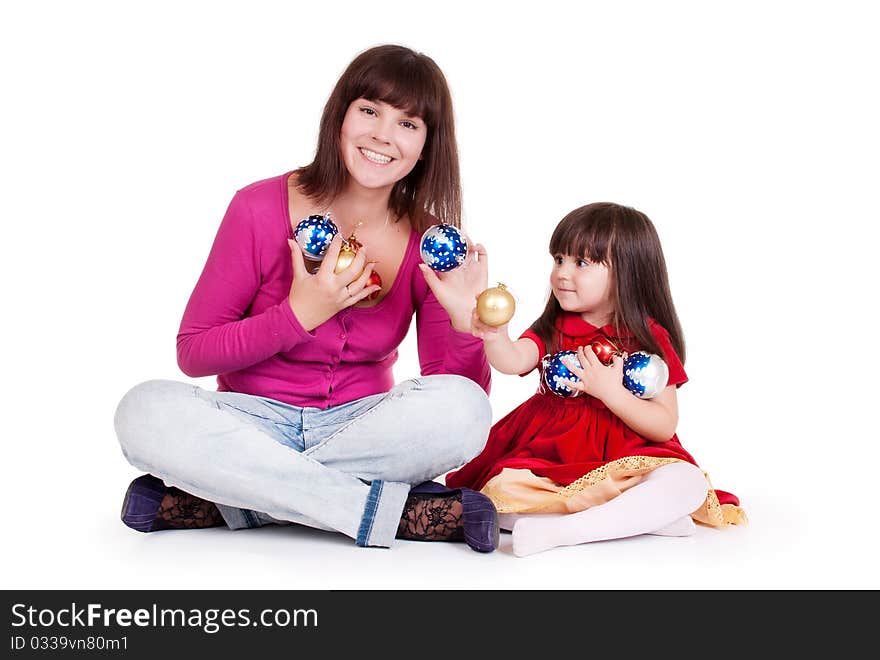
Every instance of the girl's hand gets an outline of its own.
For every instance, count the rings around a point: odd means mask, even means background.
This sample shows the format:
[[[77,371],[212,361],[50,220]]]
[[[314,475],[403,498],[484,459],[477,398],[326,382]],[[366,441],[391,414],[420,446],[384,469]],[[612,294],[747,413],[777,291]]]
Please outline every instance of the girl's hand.
[[[506,323],[500,326],[489,326],[481,321],[477,313],[476,307],[474,307],[471,314],[471,334],[487,343],[491,343],[508,336],[508,324]]]
[[[373,270],[374,262],[366,263],[366,252],[364,248],[359,249],[349,268],[338,274],[333,273],[342,243],[341,237],[338,233],[330,244],[318,270],[314,274],[308,273],[300,247],[293,239],[288,239],[293,267],[293,278],[288,298],[292,311],[304,329],[309,332],[329,319],[341,310],[355,304],[381,288],[376,285],[365,287],[366,282]],[[357,273],[361,273],[357,278],[353,275]]]
[[[449,315],[453,328],[460,332],[471,332],[474,299],[488,287],[488,256],[482,244],[470,245],[468,256],[462,265],[445,273],[436,273],[424,263],[418,264],[428,285],[441,305]]]
[[[568,381],[570,387],[595,397],[604,402],[610,399],[622,389],[625,389],[623,385],[623,366],[624,358],[617,355],[613,356],[613,363],[608,366],[603,365],[591,348],[580,346],[577,350],[577,356],[582,368],[580,368],[569,358],[563,360],[566,366],[576,375],[580,378],[580,382]]]

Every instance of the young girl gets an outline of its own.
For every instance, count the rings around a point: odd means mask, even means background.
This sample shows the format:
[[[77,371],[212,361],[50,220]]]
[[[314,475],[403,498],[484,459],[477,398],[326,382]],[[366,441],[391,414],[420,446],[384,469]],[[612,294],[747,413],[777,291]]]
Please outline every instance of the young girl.
[[[688,380],[682,365],[685,352],[681,328],[670,294],[665,262],[657,233],[648,217],[631,208],[609,203],[595,203],[574,210],[561,221],[551,237],[550,252],[554,261],[550,282],[552,291],[542,316],[515,342],[509,338],[506,324],[495,329],[480,322],[474,309],[471,332],[482,339],[491,366],[504,373],[524,375],[539,365],[542,356],[564,350],[576,350],[581,367],[569,360],[568,366],[581,380],[569,384],[580,394],[566,399],[544,388],[494,425],[485,448],[479,456],[446,478],[447,486],[476,488],[491,498],[499,511],[501,528],[513,531],[513,551],[518,557],[561,546],[643,534],[688,535],[695,529],[692,519],[714,526],[746,521],[736,496],[712,488],[703,473],[675,435],[678,416],[675,390]],[[617,355],[610,366],[603,365],[588,344],[602,336],[627,352],[643,350],[662,356],[670,370],[666,388],[653,399],[638,399],[623,386],[623,359]]]

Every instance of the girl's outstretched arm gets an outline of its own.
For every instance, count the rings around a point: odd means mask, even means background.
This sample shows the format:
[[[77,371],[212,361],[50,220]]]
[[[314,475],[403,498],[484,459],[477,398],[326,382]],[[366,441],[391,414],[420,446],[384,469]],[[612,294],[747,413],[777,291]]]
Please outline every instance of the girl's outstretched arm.
[[[471,322],[471,334],[483,340],[484,351],[492,367],[501,373],[518,375],[531,371],[537,364],[540,357],[535,343],[529,339],[511,340],[508,333],[508,324],[495,327],[489,326],[481,322],[474,307]]]
[[[580,382],[571,384],[574,389],[578,389],[599,399],[629,427],[647,439],[656,442],[666,442],[672,438],[676,430],[678,418],[676,387],[672,385],[668,386],[653,399],[639,399],[623,386],[623,359],[616,355],[611,366],[603,365],[593,351],[579,347],[577,353],[582,369],[570,361],[565,364],[580,378]]]

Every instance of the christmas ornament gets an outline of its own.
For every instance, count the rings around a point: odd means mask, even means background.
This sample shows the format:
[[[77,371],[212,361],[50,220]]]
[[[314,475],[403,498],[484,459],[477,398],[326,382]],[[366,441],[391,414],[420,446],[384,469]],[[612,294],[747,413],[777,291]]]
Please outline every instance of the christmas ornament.
[[[467,256],[468,252],[467,242],[460,230],[453,226],[444,224],[430,226],[422,235],[420,246],[421,258],[432,269],[437,272],[447,272],[461,265]]]
[[[354,232],[350,237],[343,240],[334,270],[334,273],[338,274],[349,268],[355,257],[359,249],[364,246],[356,239]],[[382,286],[381,279],[377,272],[373,271],[368,278],[364,287],[369,287],[373,285]],[[366,300],[374,300],[379,296],[381,289],[367,295]],[[360,277],[362,271],[355,276]]]
[[[622,354],[619,348],[609,339],[603,335],[599,335],[591,341],[589,345],[601,363],[606,366],[610,366],[613,362],[613,356]]]
[[[365,284],[365,287],[369,287],[375,285],[382,286],[382,282],[379,275],[376,271],[372,271]],[[382,289],[380,289],[367,296],[366,300],[372,300],[376,299],[379,295]]]
[[[567,350],[558,352],[551,356],[545,356],[542,360],[542,374],[543,382],[551,392],[565,398],[575,397],[581,394],[581,390],[573,389],[563,381],[568,380],[580,383],[579,377],[572,372],[563,362],[563,358],[571,358],[573,364],[580,368],[581,366],[575,351]]]
[[[306,258],[313,261],[321,261],[323,258],[330,243],[339,230],[328,213],[327,215],[311,215],[301,220],[294,230],[294,239],[300,246]]]
[[[347,269],[351,264],[362,245],[355,237],[354,233],[347,239],[343,239],[342,245],[334,269],[334,273],[338,274]]]
[[[503,283],[499,283],[496,287],[486,289],[477,297],[476,307],[478,318],[485,324],[491,326],[500,326],[508,322],[513,316],[515,309],[515,300]]]
[[[644,351],[638,351],[629,355],[624,362],[623,366],[624,376],[623,383],[625,387],[635,395],[644,399],[649,399],[658,395],[667,385],[669,373],[668,367],[661,357],[655,354],[650,354]]]

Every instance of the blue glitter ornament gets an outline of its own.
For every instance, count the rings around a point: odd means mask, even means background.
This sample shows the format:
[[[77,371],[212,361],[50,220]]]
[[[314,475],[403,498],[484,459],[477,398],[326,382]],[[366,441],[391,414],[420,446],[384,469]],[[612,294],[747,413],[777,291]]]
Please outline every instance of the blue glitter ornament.
[[[430,226],[422,235],[420,246],[421,258],[429,267],[438,272],[447,272],[461,265],[465,260],[468,254],[468,247],[467,242],[460,230],[450,225],[443,224]]]
[[[642,351],[638,351],[629,355],[625,360],[623,366],[624,376],[623,383],[625,387],[635,395],[644,399],[649,399],[658,395],[667,385],[669,374],[668,366],[660,356]]]
[[[563,362],[563,358],[571,358],[576,367],[581,367],[576,351],[566,350],[558,352],[551,356],[545,356],[542,360],[542,376],[543,382],[550,391],[562,397],[569,398],[582,394],[580,390],[573,389],[562,381],[567,380],[580,383],[579,377],[572,372]]]
[[[321,261],[323,258],[330,243],[338,232],[338,230],[329,213],[325,215],[311,215],[301,220],[297,225],[294,231],[294,239],[300,246],[306,258],[315,261]]]

